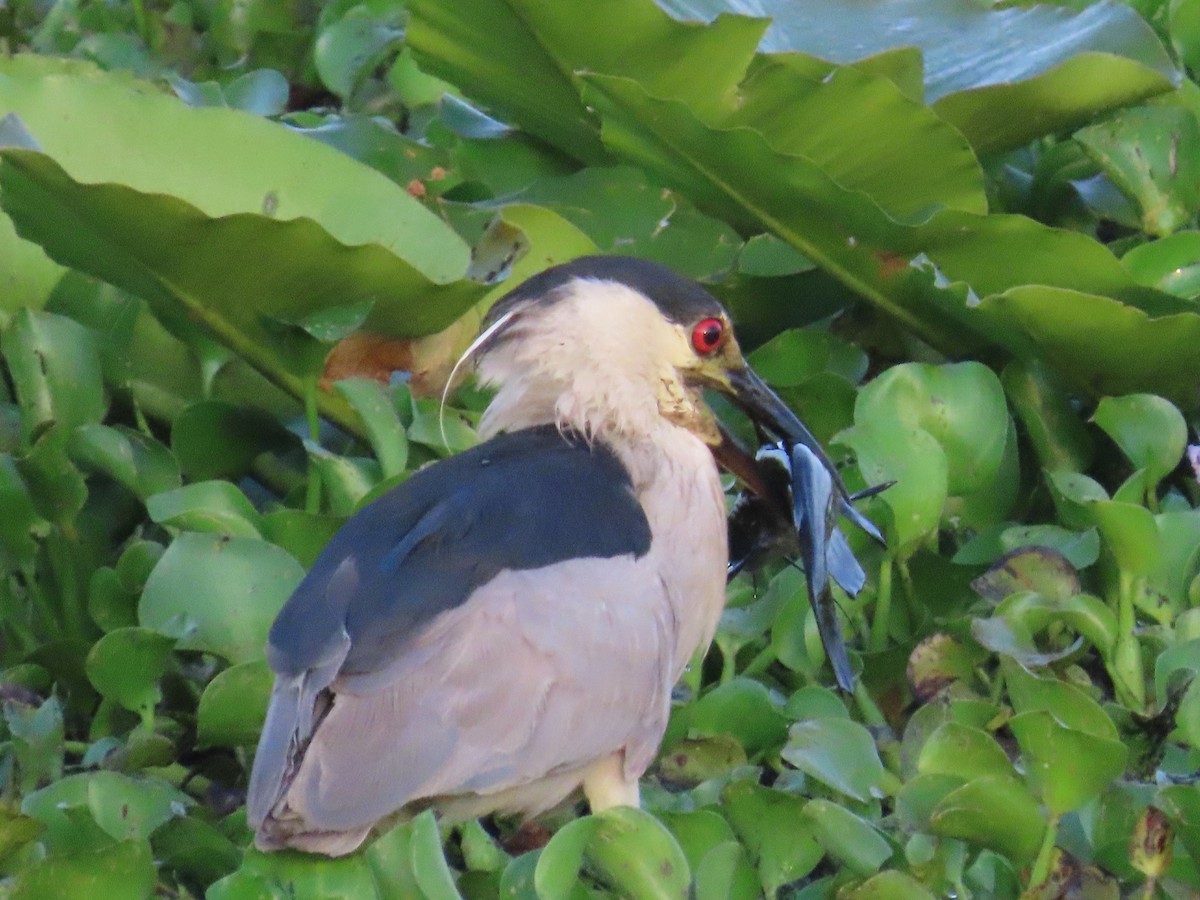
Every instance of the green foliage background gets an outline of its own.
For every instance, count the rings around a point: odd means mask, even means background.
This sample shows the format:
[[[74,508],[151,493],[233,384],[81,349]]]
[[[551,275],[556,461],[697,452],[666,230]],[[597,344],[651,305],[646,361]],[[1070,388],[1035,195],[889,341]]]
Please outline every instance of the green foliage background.
[[[659,0],[407,0],[17,1],[0,10],[0,208],[0,895],[15,897],[697,898],[1186,897],[1200,892],[1200,511],[1185,448],[1200,402],[1200,0],[984,6],[961,0]],[[545,848],[526,851],[511,821],[443,828],[426,814],[341,861],[252,851],[241,801],[271,679],[261,653],[268,624],[327,538],[361,503],[425,463],[469,445],[484,396],[461,390],[442,427],[428,393],[499,294],[548,264],[596,251],[654,258],[704,282],[732,308],[753,363],[829,446],[853,486],[898,482],[865,506],[889,545],[855,544],[871,578],[859,598],[837,597],[863,683],[852,697],[834,693],[798,571],[786,565],[734,582],[715,646],[688,671],[641,810],[552,814]],[[365,376],[391,367],[413,372],[385,386]]]

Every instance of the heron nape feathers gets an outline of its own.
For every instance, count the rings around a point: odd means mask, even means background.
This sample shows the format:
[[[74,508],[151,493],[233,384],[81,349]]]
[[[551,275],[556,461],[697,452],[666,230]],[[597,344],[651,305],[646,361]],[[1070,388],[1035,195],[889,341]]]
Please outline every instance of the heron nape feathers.
[[[340,855],[356,849],[377,825],[431,806],[452,820],[498,811],[535,815],[582,789],[593,810],[639,803],[638,781],[654,760],[669,716],[672,688],[695,653],[711,641],[724,606],[726,576],[775,553],[801,558],[823,640],[841,688],[854,684],[827,581],[855,594],[865,578],[835,520],[842,514],[877,538],[879,532],[857,512],[836,469],[804,425],[745,363],[723,306],[699,285],[656,264],[620,257],[588,257],[548,269],[496,302],[468,355],[482,384],[496,390],[480,422],[481,445],[423,469],[355,514],[332,539],[275,620],[266,651],[276,679],[250,780],[247,813],[259,847]],[[764,437],[756,455],[737,445],[704,402],[706,390],[721,391],[744,409]],[[717,460],[749,485],[728,518]]]

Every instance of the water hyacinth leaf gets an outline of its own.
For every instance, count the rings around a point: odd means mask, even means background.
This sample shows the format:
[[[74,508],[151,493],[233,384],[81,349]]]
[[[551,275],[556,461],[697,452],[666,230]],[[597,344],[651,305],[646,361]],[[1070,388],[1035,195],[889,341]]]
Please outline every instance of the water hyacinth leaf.
[[[51,425],[59,425],[66,431],[84,424],[98,423],[104,415],[106,407],[98,348],[93,333],[76,322],[61,316],[25,309],[15,314],[0,336],[0,345],[17,394],[25,440],[30,444]]]
[[[1045,820],[1038,802],[1020,780],[1009,776],[982,776],[949,793],[938,803],[930,817],[930,825],[933,833],[946,837],[967,840],[994,849],[1019,863],[1030,863],[1037,853],[1045,826]]]
[[[285,110],[288,102],[289,86],[287,79],[279,72],[273,69],[257,69],[240,75],[224,87],[223,92],[226,104],[232,108],[265,117],[278,115]]]
[[[925,885],[906,873],[896,870],[888,870],[871,877],[845,895],[848,900],[932,900],[935,896]]]
[[[1032,632],[1021,619],[1004,617],[997,615],[990,618],[976,618],[971,620],[971,636],[981,645],[991,651],[1030,667],[1042,667],[1050,665],[1075,653],[1082,644],[1082,638],[1069,645],[1057,650],[1043,651],[1034,642]]]
[[[691,873],[685,856],[672,834],[649,813],[630,807],[614,807],[596,815],[597,829],[586,850],[587,858],[601,877],[621,895],[654,898],[686,898],[691,880]]]
[[[891,516],[885,527],[888,546],[901,558],[912,553],[918,545],[937,530],[947,495],[948,464],[941,443],[924,429],[907,427],[893,420],[864,420],[837,436],[837,442],[853,450],[860,473],[867,484],[879,484],[895,480],[894,485],[880,496],[877,503],[890,510]]]
[[[1026,547],[1009,552],[996,561],[990,568],[971,583],[971,587],[981,596],[993,603],[998,603],[1010,595],[1022,591],[1032,591],[1053,599],[1066,599],[1079,593],[1082,589],[1077,570],[1064,555],[1055,550],[1044,547]]]
[[[1083,471],[1088,468],[1094,453],[1093,442],[1081,419],[1072,406],[1069,393],[1060,376],[1041,360],[1014,360],[1003,369],[1001,380],[1005,393],[1032,444],[1042,468],[1051,471]]]
[[[1118,740],[1102,737],[1061,725],[1049,711],[1021,712],[1010,720],[1009,725],[1019,744],[1026,764],[1026,777],[1032,789],[1039,794],[1052,815],[1058,816],[1077,809],[1103,791],[1124,772],[1129,749]]]
[[[263,536],[263,518],[237,486],[228,481],[203,481],[193,483],[149,497],[146,502],[147,513],[154,522],[183,530],[211,532],[236,537],[259,538]]]
[[[33,498],[12,457],[6,453],[0,455],[0,507],[6,512],[0,519],[0,556],[6,568],[31,564],[37,548],[32,535],[35,527],[43,521],[36,511]]]
[[[319,32],[313,51],[313,61],[320,79],[328,89],[345,100],[350,98],[355,89],[389,52],[394,52],[402,45],[404,37],[402,15],[399,9],[382,7],[378,12],[364,4],[350,7],[346,14]]]
[[[548,900],[568,900],[576,895],[579,889],[579,877],[586,849],[595,836],[599,823],[595,818],[589,816],[570,822],[558,830],[542,850],[538,858],[534,875],[534,883],[538,897]]]
[[[731,734],[715,734],[701,738],[685,738],[672,744],[669,751],[662,755],[659,762],[659,775],[663,780],[676,784],[696,785],[729,772],[748,763],[744,746]]]
[[[426,812],[413,819],[409,851],[412,869],[423,895],[430,900],[463,900],[455,886],[454,879],[445,858],[437,825],[432,812]]]
[[[931,831],[931,818],[934,811],[945,797],[953,791],[963,786],[963,779],[948,775],[927,775],[917,774],[907,778],[897,793],[895,810],[898,822],[905,831],[911,833],[927,833]]]
[[[1106,501],[1110,498],[1103,486],[1090,477],[1077,472],[1049,471],[1046,475],[1046,480],[1060,520],[1069,528],[1084,529],[1093,526],[1094,518],[1088,504],[1094,501]]]
[[[0,861],[5,860],[38,837],[44,829],[44,825],[36,819],[22,814],[6,806],[1,806],[0,811]]]
[[[1098,702],[1077,687],[1050,675],[1038,676],[1017,664],[1006,661],[1002,665],[1010,698],[1016,713],[1039,711],[1049,712],[1062,726],[1104,739],[1118,740],[1117,727]]]
[[[154,439],[126,426],[110,426],[94,423],[78,427],[71,436],[69,452],[73,460],[84,469],[103,473],[121,484],[144,501],[150,496],[179,487],[181,478],[178,464],[168,448]]]
[[[22,805],[23,812],[45,823],[50,832],[69,825],[66,814],[72,807],[86,807],[91,818],[113,841],[144,840],[157,828],[172,818],[184,815],[193,802],[189,797],[161,780],[133,777],[116,772],[98,771],[67,776],[40,790],[28,795]]]
[[[252,747],[256,745],[261,731],[273,682],[273,675],[264,661],[258,660],[232,666],[218,674],[205,688],[197,707],[197,746]]]
[[[261,660],[270,623],[305,573],[297,561],[284,551],[263,541],[187,531],[175,539],[167,549],[146,584],[139,606],[140,625],[178,639],[178,649],[195,649],[213,653],[233,663]]]
[[[329,515],[312,514],[300,510],[280,509],[266,514],[263,518],[263,536],[271,543],[287,551],[306,568],[310,568],[323,548],[345,521],[345,517]]]
[[[676,839],[684,853],[690,868],[695,871],[705,856],[716,847],[725,843],[736,840],[734,832],[727,820],[720,814],[711,809],[700,809],[687,812],[675,813],[660,813],[659,818],[668,828]]]
[[[923,429],[937,439],[945,453],[947,464],[947,489],[951,495],[969,494],[975,486],[989,482],[999,469],[1007,438],[1008,414],[1003,388],[993,371],[980,363],[969,362],[940,366],[912,363],[893,366],[860,390],[855,409],[856,421],[896,421],[911,429]]]
[[[11,736],[18,775],[17,783],[22,792],[29,792],[39,785],[61,777],[63,769],[64,718],[62,705],[56,697],[50,696],[36,707],[13,703],[3,706],[4,721]],[[28,814],[29,810],[23,805],[22,812]]]
[[[784,760],[824,784],[860,802],[883,795],[884,770],[873,738],[863,725],[847,719],[818,719],[794,724],[789,732],[788,742],[780,753]]]
[[[1015,771],[1007,755],[992,735],[984,730],[948,721],[930,735],[922,747],[918,763],[918,771],[922,774],[954,776],[966,781],[985,776],[1015,776]]]
[[[267,452],[282,453],[301,450],[300,439],[273,417],[260,410],[221,400],[203,400],[187,406],[172,422],[171,447],[184,473],[196,481],[221,478],[238,478],[248,473],[257,456]]]
[[[150,847],[145,841],[121,841],[108,848],[54,857],[53,863],[26,867],[17,879],[11,895],[14,900],[36,900],[49,897],[92,897],[96,898],[149,897],[153,895],[157,874]]]
[[[748,678],[739,677],[710,691],[688,708],[686,718],[689,733],[695,735],[708,735],[729,734],[735,736],[750,755],[782,743],[787,735],[787,720],[762,683]]]
[[[784,885],[805,877],[815,868],[825,853],[811,830],[804,822],[801,814],[806,801],[802,798],[745,781],[734,781],[721,794],[723,810],[728,820],[751,855],[763,890],[771,897]]]
[[[381,385],[371,380],[355,378],[337,382],[334,388],[345,397],[362,420],[384,478],[395,476],[405,470],[408,458],[408,448],[407,437],[395,408]]]
[[[1105,656],[1111,653],[1117,642],[1118,629],[1116,613],[1100,599],[1092,595],[1080,594],[1064,600],[1053,600],[1032,592],[1025,592],[1009,596],[997,609],[996,614],[1010,620],[1015,618],[1024,622],[1030,631],[1040,631],[1057,622],[1061,622],[1086,639]]]
[[[892,847],[877,829],[845,808],[827,800],[815,799],[809,801],[802,811],[802,817],[813,826],[816,839],[829,854],[846,865],[849,870],[861,876],[876,873],[893,854]]]
[[[924,700],[931,700],[949,686],[958,682],[969,683],[974,678],[976,665],[980,662],[978,655],[953,636],[945,633],[936,633],[920,641],[909,655],[906,674],[915,694]]]
[[[1122,110],[1103,122],[1081,129],[1074,136],[1117,186],[1137,203],[1141,211],[1141,224],[1144,231],[1155,236],[1167,236],[1190,220],[1200,205],[1200,126],[1192,112],[1182,107],[1164,106],[1146,106]]]
[[[319,856],[261,852],[251,848],[245,852],[241,868],[231,876],[217,883],[208,895],[233,900],[262,896],[258,892],[265,889],[272,892],[265,896],[273,898],[293,898],[297,900],[319,900],[332,897],[361,897],[367,900],[376,900],[379,896],[370,866],[364,856],[358,855],[331,859]]]
[[[241,862],[241,850],[215,827],[193,816],[185,816],[171,819],[151,834],[151,846],[163,869],[197,882],[204,887],[235,870]]]
[[[818,374],[829,372],[839,375],[852,384],[858,382],[867,371],[868,361],[866,354],[860,349],[827,332],[810,329],[789,329],[779,333],[765,344],[754,349],[748,356],[748,360],[758,374],[774,388],[798,387]]]
[[[86,668],[89,679],[101,695],[144,717],[149,717],[162,696],[158,681],[166,671],[174,643],[173,639],[145,628],[129,627],[111,631],[94,644],[87,657]]]
[[[1167,237],[1135,247],[1120,259],[1137,283],[1188,299],[1200,298],[1200,231],[1180,231]]]
[[[388,830],[377,839],[369,843],[362,856],[367,861],[381,897],[416,897],[421,895],[412,870],[411,857],[412,823],[403,823]]]
[[[348,516],[355,512],[361,502],[381,480],[380,465],[372,459],[346,457],[328,451],[315,442],[306,440],[305,445],[310,460],[319,475],[329,513],[338,516]]]
[[[1183,416],[1175,406],[1162,398],[1146,394],[1136,394],[1122,397],[1106,397],[1101,400],[1094,415],[1094,421],[1116,442],[1135,469],[1146,469],[1151,488],[1175,468],[1183,454],[1187,439],[1187,427]]]
[[[1054,525],[1033,525],[1007,527],[1000,536],[1001,547],[1006,551],[1014,551],[1028,547],[1042,548],[1059,553],[1077,570],[1085,569],[1095,563],[1099,557],[1100,549],[1099,535],[1094,527],[1079,532],[1073,531]]]
[[[753,900],[762,896],[759,880],[747,857],[745,848],[735,840],[715,847],[706,855],[695,872],[696,900]]]

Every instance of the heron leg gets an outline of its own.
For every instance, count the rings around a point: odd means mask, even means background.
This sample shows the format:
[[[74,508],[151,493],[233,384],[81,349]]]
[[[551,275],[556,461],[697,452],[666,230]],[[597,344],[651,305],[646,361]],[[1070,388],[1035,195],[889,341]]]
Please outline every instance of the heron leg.
[[[609,808],[620,806],[640,807],[640,796],[638,780],[627,778],[624,763],[624,750],[607,755],[593,764],[585,771],[583,779],[583,790],[593,814]]]

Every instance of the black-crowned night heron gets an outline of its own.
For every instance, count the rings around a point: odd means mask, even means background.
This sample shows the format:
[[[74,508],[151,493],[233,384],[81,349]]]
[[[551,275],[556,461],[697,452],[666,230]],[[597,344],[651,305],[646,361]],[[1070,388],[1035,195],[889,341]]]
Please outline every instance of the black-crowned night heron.
[[[631,259],[595,257],[555,267],[531,279],[496,304],[470,351],[481,382],[497,390],[479,425],[485,443],[420,471],[352,517],[325,549],[271,628],[267,657],[277,677],[249,785],[248,816],[260,849],[290,847],[333,855],[351,852],[384,818],[429,806],[456,820],[498,810],[536,815],[582,787],[593,811],[639,803],[638,780],[652,762],[667,723],[672,688],[696,650],[711,641],[723,608],[728,558],[725,503],[714,457],[723,435],[702,396],[705,388],[725,392],[784,447],[815,445],[807,431],[742,359],[726,311],[708,292],[661,266]],[[807,514],[823,537],[832,533],[831,514],[849,509],[844,487],[822,455],[823,507]],[[843,541],[833,541],[827,561],[835,579],[855,563]]]

